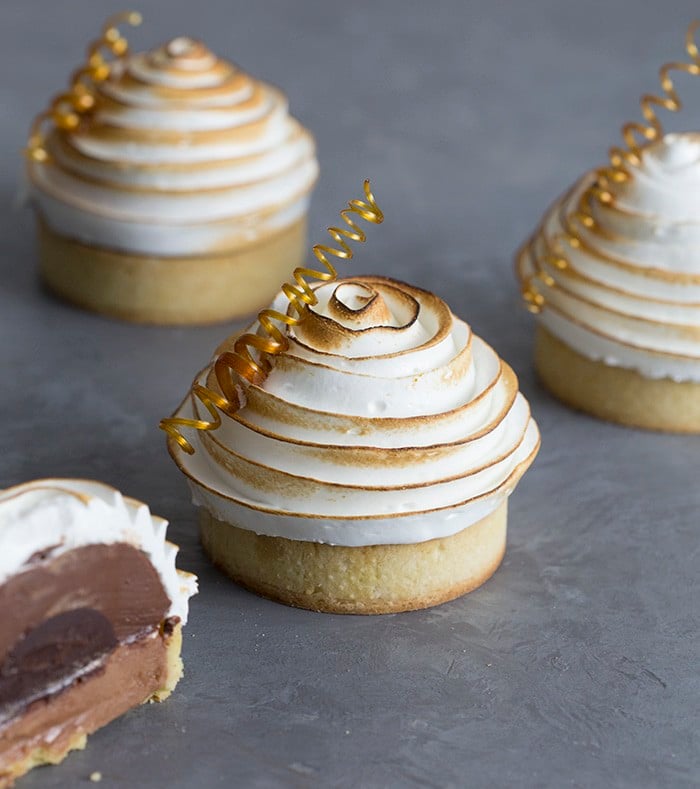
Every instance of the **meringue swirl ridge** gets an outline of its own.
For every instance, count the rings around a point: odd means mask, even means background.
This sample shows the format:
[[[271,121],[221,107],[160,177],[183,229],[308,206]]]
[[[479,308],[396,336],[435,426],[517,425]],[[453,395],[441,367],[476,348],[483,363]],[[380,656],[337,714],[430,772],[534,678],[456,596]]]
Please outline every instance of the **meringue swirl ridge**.
[[[315,285],[317,301],[302,324],[286,327],[288,350],[278,358],[264,384],[248,387],[246,405],[232,416],[224,415],[219,431],[197,433],[202,452],[182,457],[170,443],[171,456],[189,478],[196,502],[221,519],[262,534],[342,545],[413,543],[453,534],[480,520],[502,504],[533,459],[539,446],[539,433],[511,368],[436,296],[403,283],[376,277],[360,277]],[[201,418],[201,403],[191,395],[179,413]],[[198,379],[198,384],[217,386],[211,366]],[[284,294],[279,295],[272,308],[284,308]]]
[[[626,180],[632,175],[626,165],[636,168],[640,163],[640,156],[646,146],[661,139],[664,134],[663,125],[657,113],[656,106],[671,112],[677,112],[682,108],[682,104],[670,74],[675,71],[694,76],[700,75],[700,52],[695,41],[695,35],[700,24],[700,20],[694,20],[687,28],[685,40],[685,48],[691,62],[673,62],[664,64],[660,69],[659,76],[662,91],[661,95],[644,94],[639,102],[646,125],[638,122],[626,122],[622,128],[622,136],[627,149],[613,146],[609,152],[610,168],[600,168],[594,194],[603,202],[609,202],[613,197],[607,187]]]
[[[570,347],[592,360],[637,371],[649,378],[669,378],[676,381],[700,381],[700,214],[693,208],[700,183],[700,135],[692,133],[665,134],[656,107],[676,113],[682,105],[670,75],[674,71],[700,76],[700,53],[694,39],[700,22],[693,22],[686,33],[686,47],[691,63],[667,63],[660,70],[661,96],[644,95],[641,100],[642,113],[648,125],[627,122],[621,131],[627,148],[612,147],[609,166],[588,172],[548,210],[540,226],[517,254],[517,270],[527,308],[538,315],[543,326]]]
[[[33,195],[48,226],[81,242],[144,256],[182,257],[206,253],[225,254],[280,232],[305,216],[309,193],[318,175],[313,136],[288,113],[287,101],[281,91],[249,76],[235,65],[217,57],[201,43],[181,36],[149,52],[130,54],[112,62],[108,78],[95,84],[94,105],[78,124],[53,129],[46,140],[47,161],[30,161],[29,172]]]
[[[185,452],[192,454],[195,450],[180,430],[181,426],[207,431],[217,429],[221,423],[218,410],[232,416],[245,402],[244,385],[263,382],[271,369],[270,358],[288,349],[288,340],[277,324],[288,327],[297,326],[306,318],[309,305],[317,304],[317,296],[306,278],[311,277],[325,282],[334,281],[337,271],[328,256],[346,260],[352,259],[354,253],[348,242],[365,243],[366,234],[353,218],[353,214],[372,224],[382,224],[384,216],[371,191],[370,180],[364,180],[365,200],[352,199],[339,214],[349,228],[329,227],[328,232],[339,248],[321,244],[314,245],[313,254],[326,270],[297,267],[293,273],[294,284],[285,283],[281,290],[288,302],[287,310],[265,309],[258,314],[258,329],[255,333],[249,332],[236,339],[233,348],[219,354],[214,364],[214,371],[218,392],[198,383],[194,384],[193,393],[209,413],[211,420],[186,418],[175,416],[161,420],[160,426]]]
[[[700,134],[670,134],[642,152],[640,164],[632,170],[632,178],[617,186],[613,202],[590,201],[593,222],[584,222],[577,207],[586,199],[596,173],[587,174],[548,210],[539,229],[518,254],[518,273],[526,287],[536,284],[538,318],[544,327],[582,355],[611,365],[634,369],[649,378],[668,378],[678,381],[700,381],[700,213],[691,197],[700,187]]]
[[[142,18],[138,12],[131,11],[118,14],[109,18],[103,27],[101,36],[88,47],[88,56],[85,65],[77,69],[71,77],[70,84],[67,90],[53,98],[48,109],[36,117],[31,128],[25,153],[34,161],[45,162],[49,157],[45,144],[44,126],[48,122],[55,124],[59,129],[70,130],[77,128],[81,120],[81,115],[91,111],[95,105],[95,93],[97,84],[108,78],[111,68],[111,63],[103,54],[104,49],[114,58],[124,57],[130,48],[127,39],[120,33],[117,26],[124,21],[134,27],[141,24]]]

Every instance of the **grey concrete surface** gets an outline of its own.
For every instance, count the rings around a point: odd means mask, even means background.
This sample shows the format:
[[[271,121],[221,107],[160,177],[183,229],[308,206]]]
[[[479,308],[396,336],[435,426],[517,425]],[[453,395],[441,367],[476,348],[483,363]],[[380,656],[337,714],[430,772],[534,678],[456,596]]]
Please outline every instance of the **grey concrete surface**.
[[[352,271],[389,274],[437,291],[514,365],[543,432],[542,453],[512,499],[508,553],[502,567],[480,591],[434,610],[376,618],[338,617],[293,610],[245,593],[210,567],[200,552],[187,488],[166,454],[157,422],[177,404],[194,373],[231,326],[184,330],[138,328],[84,314],[53,300],[37,286],[32,216],[12,207],[22,145],[32,116],[62,83],[108,11],[121,10],[118,0],[3,0],[0,10],[0,200],[0,485],[46,475],[96,477],[144,500],[171,522],[170,537],[182,545],[180,565],[200,574],[201,594],[194,599],[184,645],[186,676],[168,703],[135,710],[91,738],[88,749],[21,781],[26,789],[83,786],[97,769],[104,787],[685,787],[699,785],[698,563],[700,439],[646,433],[608,425],[564,409],[539,388],[530,369],[532,322],[520,306],[511,267],[511,254],[555,196],[583,169],[602,161],[623,120],[636,116],[638,94],[656,86],[657,65],[681,55],[685,26],[698,10],[697,3],[563,0],[339,3],[279,0],[174,2],[141,0],[146,24],[132,36],[137,47],[186,32],[287,90],[294,113],[317,133],[322,173],[310,216],[314,241],[369,174],[387,218],[352,264]],[[681,85],[690,102],[680,125],[698,128],[700,82],[687,78]]]

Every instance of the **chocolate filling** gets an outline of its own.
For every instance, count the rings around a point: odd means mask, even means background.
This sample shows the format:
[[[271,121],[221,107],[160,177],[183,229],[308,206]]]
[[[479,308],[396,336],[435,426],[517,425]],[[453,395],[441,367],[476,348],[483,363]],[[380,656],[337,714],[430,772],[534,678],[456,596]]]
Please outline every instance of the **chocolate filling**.
[[[51,690],[56,692],[84,669],[92,665],[111,652],[118,644],[112,625],[102,613],[88,608],[80,608],[51,617],[27,633],[8,654],[0,667],[0,708],[3,712],[1,718],[12,714],[22,707]]]
[[[99,671],[104,660],[119,645],[137,640],[153,633],[162,626],[170,603],[159,576],[146,554],[125,542],[109,545],[92,545],[75,549],[59,556],[32,563],[27,570],[12,577],[0,589],[0,665],[0,726],[35,700],[58,693],[89,672]]]
[[[0,729],[0,787],[10,786],[13,778],[24,773],[38,761],[59,762],[70,748],[81,747],[85,737],[133,707],[148,699],[158,690],[166,692],[178,678],[171,673],[170,655],[172,649],[179,649],[177,642],[172,643],[168,638],[154,634],[128,643],[121,643],[105,657],[100,668],[71,683],[61,692],[46,698],[41,698],[30,704]],[[177,664],[171,668],[177,672]]]

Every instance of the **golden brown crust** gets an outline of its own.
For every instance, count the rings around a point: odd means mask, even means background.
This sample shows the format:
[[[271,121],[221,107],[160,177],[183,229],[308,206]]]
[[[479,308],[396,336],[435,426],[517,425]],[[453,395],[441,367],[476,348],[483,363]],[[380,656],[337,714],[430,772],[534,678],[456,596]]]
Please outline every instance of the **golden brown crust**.
[[[84,244],[61,236],[39,221],[39,252],[42,278],[50,289],[64,299],[83,308],[119,319],[141,323],[177,325],[214,323],[250,315],[270,301],[292,269],[301,262],[306,246],[306,217],[279,232],[267,236],[260,242],[231,251],[213,250],[195,256],[164,258],[135,255]]]
[[[687,433],[700,433],[700,384],[692,382],[676,382],[670,379],[649,379],[633,370],[610,366],[584,357],[558,339],[540,325],[537,329],[535,344],[535,366],[542,382],[549,391],[567,405],[605,420],[633,427],[670,432]]]
[[[505,549],[507,504],[503,503],[498,509],[484,519],[454,535],[417,544],[379,545],[359,547],[334,546],[260,535],[219,520],[202,509],[200,513],[200,531],[203,547],[214,563],[241,585],[265,597],[296,607],[332,613],[377,614],[422,609],[454,599],[480,586],[493,574],[501,562]]]

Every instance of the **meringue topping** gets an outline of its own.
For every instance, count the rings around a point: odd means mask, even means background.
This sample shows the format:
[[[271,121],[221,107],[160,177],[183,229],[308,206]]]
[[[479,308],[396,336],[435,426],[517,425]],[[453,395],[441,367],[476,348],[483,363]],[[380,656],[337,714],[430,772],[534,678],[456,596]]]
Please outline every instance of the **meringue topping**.
[[[78,240],[132,253],[174,256],[235,249],[282,229],[303,216],[318,171],[312,136],[288,113],[286,97],[277,89],[254,79],[234,65],[217,57],[203,43],[181,36],[149,52],[128,55],[114,63],[109,78],[96,86],[95,107],[74,130],[53,129],[46,143],[49,160],[29,162],[31,192],[45,221],[55,230]]]
[[[397,329],[404,333],[404,341],[410,345],[415,342],[417,329],[412,332],[407,330],[416,322],[420,308],[419,302],[408,293],[385,283],[382,294],[369,285],[355,280],[341,282],[333,290],[329,287],[317,289],[316,294],[319,302],[309,310],[306,319],[290,331],[298,345],[316,353],[324,351],[341,350],[347,356],[377,355],[390,342],[394,343],[399,341]]]
[[[521,252],[518,264],[520,277],[526,282],[539,273],[535,281],[545,303],[539,319],[548,330],[584,356],[610,365],[634,369],[649,378],[667,377],[677,381],[700,381],[700,206],[696,198],[700,185],[700,133],[669,134],[641,150],[637,165],[627,164],[628,178],[609,187],[613,197],[608,203],[588,197],[597,175],[589,172],[548,210],[539,229]],[[582,201],[590,208],[589,217],[583,222],[581,209]]]
[[[190,480],[196,502],[220,518],[262,534],[342,545],[363,545],[418,542],[456,533],[489,514],[509,495],[537,452],[540,436],[512,369],[435,295],[403,283],[377,277],[358,277],[315,286],[318,301],[299,326],[285,328],[290,348],[278,357],[264,384],[247,388],[247,404],[232,417],[223,415],[219,430],[197,432],[198,450],[187,457],[170,447],[175,461]],[[202,419],[203,405],[192,396],[181,407],[179,415]],[[197,380],[216,389],[215,377],[209,368]],[[285,310],[285,296],[281,292],[271,308]]]
[[[0,554],[0,583],[19,571],[36,555],[47,553],[54,557],[75,549],[98,544],[126,543],[144,552],[158,573],[170,602],[167,616],[178,616],[186,624],[189,597],[197,592],[196,576],[176,569],[175,563],[178,547],[165,539],[167,521],[151,515],[147,504],[123,496],[116,490],[99,482],[73,479],[43,479],[29,482],[0,491],[0,536],[2,543]]]
[[[357,282],[346,282],[338,285],[335,289],[328,303],[328,314],[335,322],[354,330],[388,325],[393,316],[380,293],[368,285]]]

